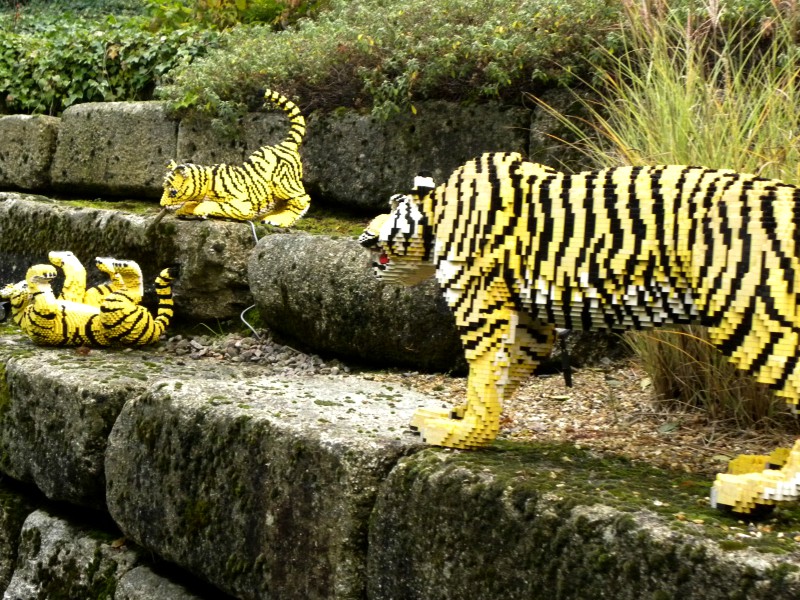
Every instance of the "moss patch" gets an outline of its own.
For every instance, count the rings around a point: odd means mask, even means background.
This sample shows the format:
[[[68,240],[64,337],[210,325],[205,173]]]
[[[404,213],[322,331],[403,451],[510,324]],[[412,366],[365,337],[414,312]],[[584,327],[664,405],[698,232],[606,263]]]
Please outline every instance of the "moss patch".
[[[91,200],[77,199],[66,199],[64,200],[59,200],[59,204],[79,208],[86,208],[106,210],[113,210],[131,213],[141,215],[156,214],[161,211],[158,203],[154,201],[150,202],[130,199],[125,199],[109,201],[98,199]]]
[[[474,472],[491,472],[493,481],[486,486],[512,489],[515,497],[535,497],[546,495],[564,509],[601,504],[629,513],[648,510],[662,517],[665,524],[687,535],[723,542],[722,549],[754,548],[761,552],[781,554],[800,553],[800,547],[794,537],[800,528],[800,506],[789,504],[779,507],[761,522],[752,523],[753,518],[715,509],[709,505],[708,496],[713,481],[696,475],[656,468],[621,457],[597,456],[568,444],[539,444],[501,441],[484,450],[460,453],[447,457],[447,465],[462,467]],[[432,466],[425,460],[426,469]]]
[[[327,235],[333,237],[346,237],[357,238],[363,231],[372,218],[341,211],[336,211],[313,204],[307,214],[294,225],[292,229],[309,233],[315,235]],[[268,226],[256,226],[259,237],[271,231]]]

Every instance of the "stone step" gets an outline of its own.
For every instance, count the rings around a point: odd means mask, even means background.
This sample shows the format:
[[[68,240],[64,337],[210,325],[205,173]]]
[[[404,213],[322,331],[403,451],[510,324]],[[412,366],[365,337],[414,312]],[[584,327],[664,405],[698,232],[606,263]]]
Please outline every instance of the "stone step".
[[[737,526],[737,520],[700,506],[711,482],[610,458],[599,458],[568,446],[499,442],[484,451],[466,452],[425,448],[405,429],[412,412],[427,401],[422,395],[355,374],[281,379],[252,365],[170,356],[154,351],[40,349],[4,325],[0,332],[0,467],[7,475],[36,485],[48,498],[107,512],[129,542],[147,556],[176,565],[235,598],[477,598],[526,598],[550,595],[559,598],[795,598],[800,592],[800,561],[792,545],[730,542],[723,527]],[[676,513],[705,515],[708,525],[674,518]],[[12,578],[30,580],[27,563],[18,562]],[[19,555],[32,558],[25,533],[19,543]]]
[[[287,134],[287,121],[279,111],[246,114],[236,135],[220,133],[211,120],[176,120],[167,113],[164,102],[130,102],[85,103],[68,107],[60,118],[22,115],[0,116],[0,187],[29,191],[59,190],[62,194],[160,199],[167,164],[172,160],[208,165],[221,163],[240,164],[261,146],[278,144]],[[526,151],[531,145],[542,154],[553,140],[536,127],[537,119],[528,109],[491,103],[468,106],[450,102],[435,101],[418,103],[416,115],[400,115],[385,121],[353,110],[307,115],[307,131],[301,150],[304,167],[304,182],[315,201],[376,213],[383,209],[391,193],[407,190],[418,170],[427,170],[441,180],[462,163],[485,151]]]

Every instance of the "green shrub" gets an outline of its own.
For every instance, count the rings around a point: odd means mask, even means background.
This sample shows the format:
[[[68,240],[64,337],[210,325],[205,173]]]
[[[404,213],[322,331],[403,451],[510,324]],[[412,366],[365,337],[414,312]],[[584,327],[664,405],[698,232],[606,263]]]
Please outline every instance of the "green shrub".
[[[665,4],[650,3],[651,13],[644,13],[629,5],[632,36],[626,51],[598,68],[601,85],[593,86],[599,101],[583,105],[591,115],[592,133],[588,134],[585,126],[551,110],[580,140],[575,144],[601,167],[623,164],[689,164],[751,172],[797,184],[800,180],[800,103],[800,50],[797,45],[800,16],[796,4],[791,12],[779,13],[761,3],[755,13],[713,14],[669,10]],[[709,341],[704,328],[695,327],[670,331],[653,331],[629,334],[628,338],[649,373],[659,398],[670,404],[701,406],[714,418],[730,418],[744,426],[787,411],[783,401],[727,363]]]
[[[351,106],[368,108],[383,116],[412,109],[415,101],[432,97],[471,101],[492,98],[521,104],[523,91],[571,82],[586,64],[583,58],[616,36],[619,8],[603,0],[435,0],[333,0],[313,20],[303,19],[290,31],[275,32],[265,27],[238,27],[227,32],[220,47],[204,58],[174,72],[158,93],[175,107],[233,116],[260,105],[259,89],[270,86],[301,100],[305,108]]]
[[[710,342],[705,328],[698,326],[686,326],[672,330],[666,329],[627,333],[624,338],[640,360],[651,381],[657,402],[665,407],[681,409],[702,409],[713,420],[728,420],[740,427],[771,426],[785,417],[788,411],[784,401],[776,398],[767,386],[759,383],[743,371],[733,366]]]
[[[109,18],[91,21],[63,16],[57,19],[29,18],[20,23],[7,17],[0,24],[0,111],[11,112],[57,114],[72,104],[90,101],[138,100],[150,98],[155,87],[167,72],[179,64],[185,64],[205,52],[216,43],[218,33],[194,27],[164,32],[152,32],[142,28],[142,20]]]
[[[222,30],[243,23],[262,23],[284,27],[302,17],[314,13],[324,0],[145,0],[147,11],[151,18],[151,28],[156,29],[180,29],[193,24]]]

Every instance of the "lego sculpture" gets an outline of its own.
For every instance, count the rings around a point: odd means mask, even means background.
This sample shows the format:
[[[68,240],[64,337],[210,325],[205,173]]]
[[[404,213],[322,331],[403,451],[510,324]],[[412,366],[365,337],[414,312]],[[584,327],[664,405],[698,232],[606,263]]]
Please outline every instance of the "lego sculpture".
[[[268,90],[265,95],[266,101],[284,110],[290,122],[290,128],[287,137],[277,145],[261,147],[240,166],[222,164],[207,166],[188,163],[182,164],[170,163],[164,181],[164,191],[160,202],[163,216],[165,210],[176,210],[176,215],[199,218],[216,217],[247,221],[259,220],[268,224],[283,227],[291,226],[306,213],[310,205],[310,199],[302,184],[303,171],[299,148],[305,133],[305,119],[296,105],[281,94]]]
[[[177,273],[175,268],[163,269],[154,282],[159,301],[156,318],[140,304],[143,294],[142,274],[138,264],[133,261],[99,258],[96,263],[109,277],[109,281],[86,291],[85,268],[71,252],[51,252],[49,258],[53,264],[33,265],[27,272],[25,281],[7,285],[0,290],[0,296],[10,301],[12,319],[35,344],[50,346],[138,346],[156,342],[165,331],[173,315],[171,283]],[[64,276],[61,295],[56,297],[51,286],[58,275],[57,266],[62,269]]]
[[[796,228],[800,189],[782,182],[728,171],[682,166],[620,167],[569,175],[524,160],[516,153],[489,153],[462,165],[438,188],[429,177],[417,177],[412,193],[393,197],[391,214],[378,216],[361,235],[360,243],[375,252],[374,272],[386,282],[414,284],[434,273],[454,314],[469,366],[467,402],[451,410],[421,410],[414,414],[411,425],[427,443],[456,448],[476,448],[490,444],[498,433],[502,403],[552,348],[555,329],[641,329],[669,323],[699,323],[708,327],[711,341],[738,367],[775,389],[793,406],[800,397],[799,351],[800,235]]]
[[[748,514],[769,509],[779,503],[797,500],[800,496],[800,439],[790,448],[779,448],[769,455],[741,455],[730,462],[728,472],[717,476],[711,491],[711,505],[717,507],[727,507],[735,512]]]

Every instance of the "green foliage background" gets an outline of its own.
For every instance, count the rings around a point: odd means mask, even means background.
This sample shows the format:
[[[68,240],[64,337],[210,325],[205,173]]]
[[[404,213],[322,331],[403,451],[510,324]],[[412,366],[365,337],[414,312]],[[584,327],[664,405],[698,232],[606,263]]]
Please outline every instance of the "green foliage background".
[[[223,35],[220,46],[201,59],[172,72],[170,80],[159,88],[159,95],[177,108],[220,114],[239,114],[258,105],[260,88],[273,87],[302,100],[306,108],[365,107],[382,116],[411,109],[417,99],[440,98],[470,101],[491,98],[522,104],[524,91],[573,82],[576,71],[586,73],[587,57],[599,56],[598,47],[612,45],[619,36],[619,4],[605,0],[361,0],[331,0],[315,19],[300,20],[291,30],[275,32],[261,26],[236,27]]]

